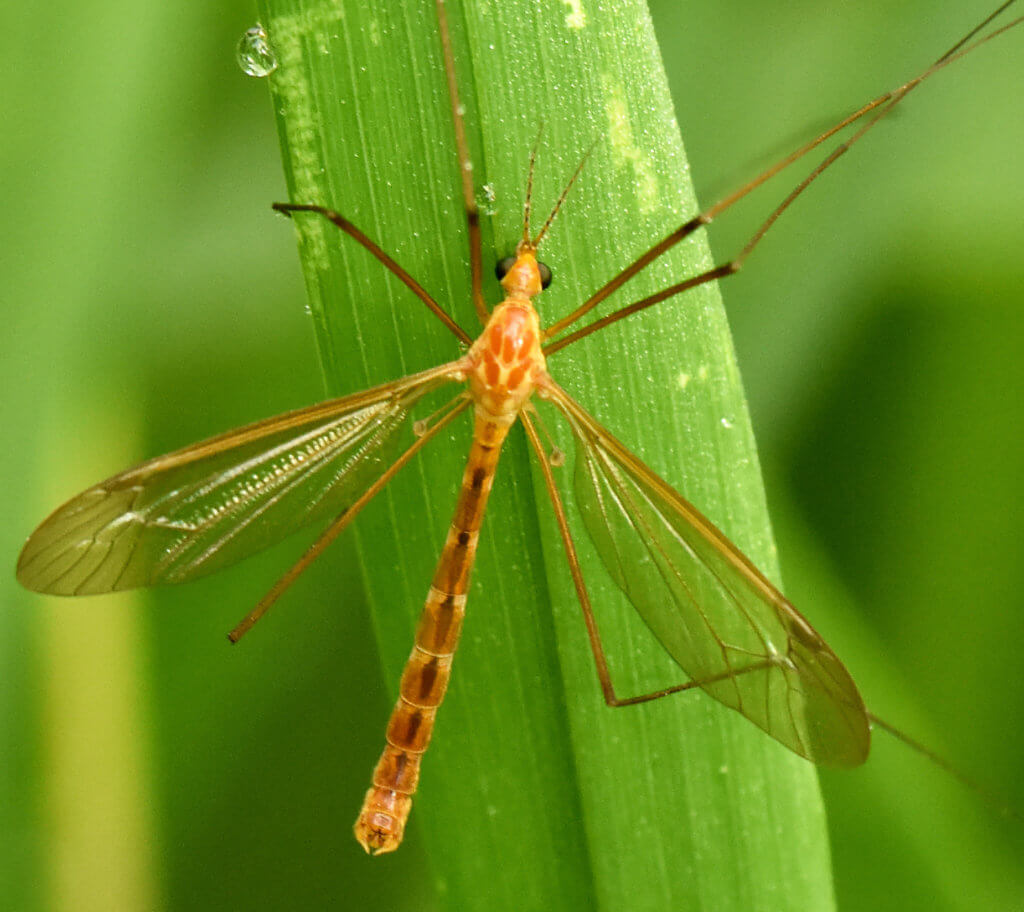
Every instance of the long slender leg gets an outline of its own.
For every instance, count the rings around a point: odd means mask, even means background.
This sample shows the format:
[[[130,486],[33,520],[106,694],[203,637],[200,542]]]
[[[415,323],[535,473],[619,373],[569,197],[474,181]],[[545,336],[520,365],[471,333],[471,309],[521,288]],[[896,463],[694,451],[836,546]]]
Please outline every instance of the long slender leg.
[[[349,507],[343,511],[299,559],[296,563],[283,574],[255,607],[228,635],[230,641],[235,644],[241,639],[304,571],[347,527],[363,508],[411,459],[421,449],[436,435],[468,407],[470,399],[463,399],[441,419],[431,426]]]
[[[464,109],[459,96],[458,85],[444,0],[436,0],[436,7],[442,51],[454,128],[459,170],[468,234],[473,304],[481,323],[486,324],[489,316],[482,292],[482,256],[480,222],[473,181],[473,167],[466,137],[463,113]]]
[[[966,43],[1016,0],[1008,0],[926,70],[905,84],[879,96],[774,165],[735,192],[683,224],[652,247],[608,282],[574,311],[545,330],[546,337],[554,336],[578,320],[647,266],[696,230],[711,223],[717,216],[781,171],[842,130],[869,114],[874,114],[850,138],[838,146],[794,188],[761,225],[734,260],[621,309],[606,317],[546,346],[544,350],[547,355],[613,322],[700,284],[735,273],[779,217],[814,180],[844,154],[916,87],[943,68],[1024,21],[1022,16],[972,43]]]
[[[288,215],[295,212],[309,212],[318,214],[326,218],[355,240],[377,259],[418,297],[422,300],[450,331],[465,344],[471,344],[472,339],[441,307],[417,281],[371,239],[351,222],[335,211],[319,205],[307,204],[273,203],[272,208],[276,211]]]
[[[868,718],[873,725],[881,729],[913,751],[933,763],[983,800],[1000,815],[1006,817],[1013,817],[1019,820],[1024,819],[1021,814],[1008,803],[1006,796],[994,793],[951,763],[948,759],[934,751],[885,720],[868,711]]]
[[[771,662],[759,662],[747,668],[730,671],[706,680],[691,681],[631,697],[621,698],[616,695],[606,657],[563,505],[551,468],[532,420],[525,412],[519,413],[529,440],[538,458],[547,490],[553,506],[561,538],[582,612],[603,696],[607,705],[614,707],[634,705],[696,688],[745,673],[762,670],[770,666]]]

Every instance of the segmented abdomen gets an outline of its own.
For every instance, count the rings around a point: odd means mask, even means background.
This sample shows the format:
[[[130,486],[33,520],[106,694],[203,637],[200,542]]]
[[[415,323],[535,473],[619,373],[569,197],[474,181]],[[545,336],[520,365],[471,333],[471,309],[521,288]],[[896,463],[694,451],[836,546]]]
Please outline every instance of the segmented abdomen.
[[[502,444],[509,426],[478,412],[475,421],[474,436],[454,516],[418,626],[414,647],[402,675],[399,698],[387,726],[386,744],[353,830],[367,853],[376,854],[393,851],[400,845],[418,781],[421,758],[429,743],[437,710],[445,694],[465,610],[466,595],[477,546],[478,536]]]

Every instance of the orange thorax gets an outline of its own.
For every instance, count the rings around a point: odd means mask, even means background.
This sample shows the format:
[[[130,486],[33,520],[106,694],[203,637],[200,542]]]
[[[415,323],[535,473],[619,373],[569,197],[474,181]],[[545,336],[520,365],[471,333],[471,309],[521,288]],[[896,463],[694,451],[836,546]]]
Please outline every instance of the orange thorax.
[[[513,420],[533,392],[537,381],[545,371],[545,360],[541,347],[541,334],[538,315],[527,297],[511,296],[496,307],[483,331],[467,354],[471,365],[468,375],[471,394],[478,407],[494,417]]]

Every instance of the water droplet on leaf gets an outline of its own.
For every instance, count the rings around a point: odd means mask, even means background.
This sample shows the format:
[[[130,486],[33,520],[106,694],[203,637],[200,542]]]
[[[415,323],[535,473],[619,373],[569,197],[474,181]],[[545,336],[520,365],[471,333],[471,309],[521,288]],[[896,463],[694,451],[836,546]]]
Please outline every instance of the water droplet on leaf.
[[[262,25],[258,24],[246,30],[239,41],[236,52],[236,58],[240,67],[245,74],[256,77],[266,77],[276,70],[278,62],[269,41],[267,33]]]

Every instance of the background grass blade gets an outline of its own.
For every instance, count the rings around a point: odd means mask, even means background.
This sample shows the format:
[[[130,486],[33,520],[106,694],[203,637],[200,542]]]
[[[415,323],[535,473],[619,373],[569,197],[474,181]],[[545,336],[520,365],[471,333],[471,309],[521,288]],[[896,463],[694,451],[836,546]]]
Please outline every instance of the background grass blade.
[[[437,909],[439,870],[485,804],[466,789],[464,821],[422,839],[432,788],[447,772],[432,752],[409,844],[394,859],[368,860],[353,842],[349,826],[380,744],[396,670],[381,672],[352,538],[339,541],[238,648],[223,637],[303,547],[300,540],[197,584],[98,600],[49,600],[17,587],[12,566],[25,536],[55,504],[126,464],[325,396],[290,225],[268,208],[286,195],[266,83],[240,74],[233,47],[257,16],[251,0],[157,6],[122,0],[58,0],[24,8],[7,30],[4,115],[0,371],[5,575],[0,576],[1,883],[7,907],[51,910],[58,876],[69,873],[60,909],[110,908],[115,879],[143,869],[153,893],[137,909]],[[1019,684],[1022,425],[1021,227],[1024,131],[1018,94],[1021,31],[943,73],[804,199],[744,271],[724,286],[764,466],[787,590],[852,669],[870,704],[1024,807],[1024,689]],[[796,139],[926,64],[994,5],[980,0],[680,4],[650,0],[694,177],[705,203],[734,186]],[[820,774],[826,795],[838,908],[941,912],[1016,908],[1024,892],[1023,833],[898,745],[879,737],[863,769]],[[515,229],[526,155],[541,115],[559,137],[542,150],[548,200],[608,118],[599,104],[584,123],[555,125],[545,112],[500,111],[514,166],[497,220]],[[105,763],[98,776],[56,766],[57,716],[102,687],[127,688],[141,724],[124,733],[105,699],[91,707],[102,725],[82,730]],[[430,176],[393,150],[383,152],[399,249],[429,242],[435,214],[403,215],[438,180],[452,179],[449,150],[437,153]],[[374,359],[401,345],[425,362],[452,349],[419,304],[394,291],[402,333],[382,334]],[[400,615],[393,664],[406,650],[451,500],[439,504],[410,593],[378,597]],[[651,428],[596,397],[585,402],[667,476],[705,496],[679,475],[678,445],[663,454]],[[102,629],[121,614],[140,624],[115,663],[82,639],[72,667],[51,638],[53,627]],[[513,619],[491,624],[499,595],[476,591],[467,636],[500,641],[550,610],[523,594]],[[718,864],[729,843],[678,869],[677,885],[718,909],[715,888],[750,861]],[[564,773],[553,759],[516,755],[517,731],[493,723],[491,741],[453,744],[447,756],[461,775],[481,748]],[[74,817],[83,838],[58,846],[51,811],[64,783],[103,811]],[[531,79],[543,82],[570,47],[560,16],[579,8],[550,0],[556,24],[526,46],[544,54]],[[711,232],[717,256],[733,253],[763,208],[755,200]],[[599,172],[589,167],[553,235],[556,248],[587,212],[587,185],[611,169],[608,139]],[[657,758],[653,776],[673,788],[707,749],[692,741]],[[632,200],[586,230],[584,266],[637,211]],[[148,834],[131,830],[103,798],[112,779],[123,793],[134,782]],[[655,864],[634,848],[603,863],[600,877],[628,884]],[[455,278],[465,274],[454,181],[441,211]],[[532,837],[522,829],[477,851],[492,875]],[[571,267],[554,250],[549,312],[567,307]],[[608,725],[585,652],[575,682],[595,720]],[[107,736],[150,748],[142,776],[102,742]],[[648,668],[653,684],[672,672],[631,653],[618,660],[617,678]],[[499,670],[530,676],[551,673],[540,645],[526,667],[511,658]],[[571,596],[553,598],[575,645],[585,649]],[[634,403],[651,401],[645,371],[617,385]],[[588,376],[565,361],[551,366],[583,398]],[[454,689],[490,679],[463,654]],[[634,769],[610,799],[644,805]],[[462,736],[460,722],[444,714],[433,751]],[[480,8],[479,36],[519,12]],[[760,801],[759,779],[730,774],[731,786]],[[565,832],[595,846],[592,802],[582,838],[574,817]],[[610,782],[597,756],[582,766],[591,781]],[[399,510],[423,528],[428,514],[416,500]],[[565,585],[561,556],[554,550],[544,573]],[[423,100],[444,112],[440,82],[429,82]],[[686,842],[693,822],[661,815]],[[346,181],[374,163],[350,154]],[[437,483],[453,485],[462,466],[443,467]],[[623,339],[641,345],[651,330],[623,329]],[[555,87],[567,105],[577,83],[559,79]],[[138,668],[138,685],[118,683],[122,667]],[[511,34],[540,21],[530,5]],[[488,60],[493,52],[483,43],[459,52]],[[441,73],[424,34],[421,59]],[[553,746],[580,741],[578,722]],[[438,141],[449,142],[445,115],[437,113]],[[600,5],[583,0],[592,27]],[[416,96],[388,102],[417,110]],[[561,864],[562,844],[543,866]]]

